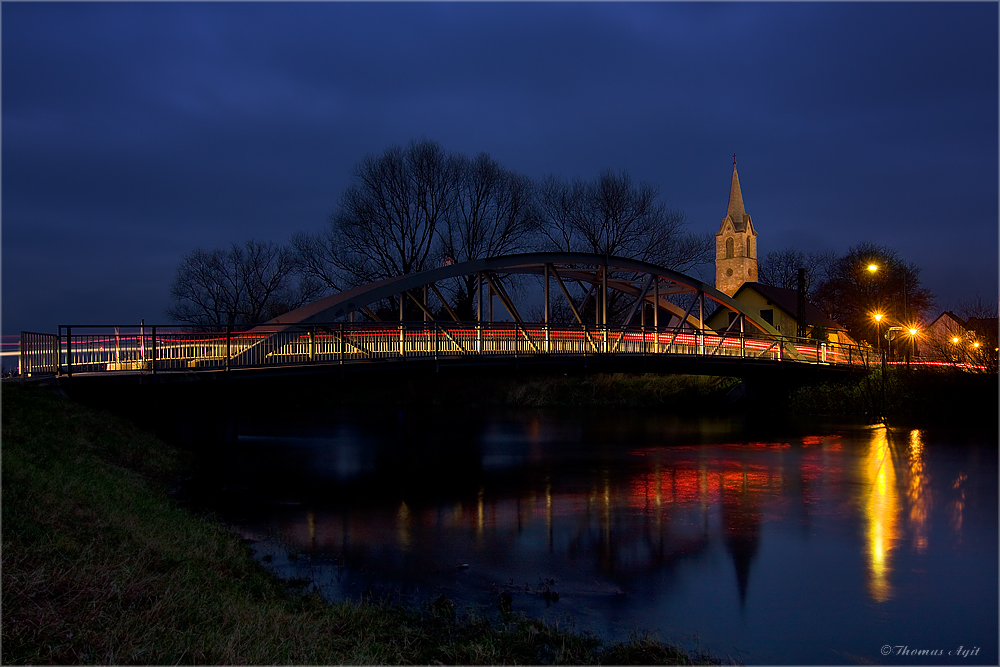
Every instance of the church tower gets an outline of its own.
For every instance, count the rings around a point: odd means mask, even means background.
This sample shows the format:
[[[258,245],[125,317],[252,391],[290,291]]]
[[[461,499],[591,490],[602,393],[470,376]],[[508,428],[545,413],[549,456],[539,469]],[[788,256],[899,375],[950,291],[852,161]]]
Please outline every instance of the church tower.
[[[733,172],[727,215],[722,221],[720,229],[716,234],[716,275],[715,288],[732,297],[744,282],[757,282],[757,235],[750,217],[745,211],[736,168],[736,162],[734,153]]]

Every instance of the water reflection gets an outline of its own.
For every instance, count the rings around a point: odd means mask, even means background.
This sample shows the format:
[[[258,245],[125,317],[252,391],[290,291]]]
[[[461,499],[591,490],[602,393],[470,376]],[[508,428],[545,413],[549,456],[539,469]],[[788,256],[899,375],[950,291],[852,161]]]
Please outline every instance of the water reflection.
[[[868,590],[874,600],[880,602],[888,600],[892,594],[890,575],[892,570],[891,553],[898,538],[899,502],[894,461],[887,428],[881,425],[873,428],[867,454],[862,462],[866,484],[860,487],[863,498],[864,513],[867,522],[866,531],[868,551]]]
[[[385,578],[415,576],[421,586],[440,585],[433,577],[461,562],[476,560],[495,582],[522,578],[524,563],[532,563],[542,578],[570,570],[570,585],[589,591],[638,591],[646,578],[662,573],[672,577],[682,562],[706,560],[717,543],[728,557],[736,602],[745,608],[765,523],[780,519],[787,506],[800,507],[800,523],[809,526],[810,504],[816,502],[821,476],[836,487],[842,468],[836,457],[841,445],[836,437],[807,437],[792,453],[790,443],[725,444],[712,447],[635,447],[619,450],[617,462],[583,469],[570,464],[570,475],[539,454],[539,463],[547,472],[539,478],[510,479],[510,473],[467,469],[465,475],[480,481],[472,498],[412,494],[382,511],[377,501],[364,508],[310,506],[282,511],[278,530],[286,541],[320,556],[332,549],[352,563],[370,560],[372,551],[415,555],[427,577],[412,569],[414,561],[394,557],[364,568]],[[892,482],[882,477],[873,498],[886,495]],[[484,447],[483,459],[501,460],[497,452]],[[870,455],[878,458],[885,448],[884,438]],[[670,589],[644,591],[645,595],[670,594]],[[885,580],[881,558],[876,580]],[[872,517],[885,514],[874,507]],[[883,521],[874,530],[887,530]],[[586,587],[571,578],[588,581]],[[508,461],[525,459],[510,455]]]
[[[845,433],[819,431],[797,438],[742,438],[727,432],[681,432],[656,422],[608,420],[594,426],[581,419],[530,416],[523,419],[451,420],[447,428],[414,433],[406,415],[390,423],[338,425],[335,433],[275,442],[269,452],[266,435],[244,439],[226,488],[245,488],[261,509],[241,505],[237,522],[283,575],[311,578],[323,595],[335,600],[392,588],[416,599],[446,594],[451,600],[494,605],[499,590],[509,591],[515,610],[556,620],[570,613],[576,626],[622,637],[632,628],[653,628],[669,636],[691,631],[722,652],[735,647],[747,662],[841,662],[827,647],[837,646],[875,660],[890,618],[908,618],[923,604],[946,610],[901,629],[941,637],[948,623],[995,631],[995,613],[969,620],[972,599],[996,600],[996,479],[977,473],[995,471],[996,445],[945,451],[922,431],[892,432],[883,427]],[[797,635],[796,653],[762,653],[763,645],[788,646],[783,633]],[[986,557],[955,558],[977,547]],[[545,586],[559,591],[558,602],[542,594]],[[954,537],[981,537],[956,544]],[[975,452],[978,467],[965,464]],[[954,597],[933,598],[938,589]],[[267,502],[267,497],[299,504]]]
[[[866,521],[868,588],[871,598],[878,602],[884,602],[893,596],[892,574],[893,553],[905,537],[902,522],[905,516],[905,531],[914,551],[919,554],[926,553],[929,547],[929,530],[932,501],[923,432],[917,428],[908,432],[906,446],[897,448],[895,444],[903,439],[903,433],[892,433],[884,425],[872,428],[869,445],[862,463],[861,503]],[[961,494],[953,505],[953,527],[960,531]],[[903,475],[903,481],[897,480],[897,464]],[[954,486],[957,490],[961,485],[959,480]],[[906,509],[901,506],[905,499]]]
[[[928,545],[928,519],[930,505],[929,486],[924,460],[925,449],[920,430],[915,429],[909,432],[909,482],[907,488],[907,496],[910,508],[909,515],[909,525],[913,535],[913,546],[920,553],[926,552]]]
[[[961,472],[952,484],[952,489],[957,492],[957,496],[951,505],[951,526],[957,537],[961,540],[962,534],[965,503],[965,484],[968,476]]]
[[[398,545],[402,551],[406,551],[410,548],[411,540],[410,515],[410,510],[405,502],[401,502],[396,514],[397,536]]]

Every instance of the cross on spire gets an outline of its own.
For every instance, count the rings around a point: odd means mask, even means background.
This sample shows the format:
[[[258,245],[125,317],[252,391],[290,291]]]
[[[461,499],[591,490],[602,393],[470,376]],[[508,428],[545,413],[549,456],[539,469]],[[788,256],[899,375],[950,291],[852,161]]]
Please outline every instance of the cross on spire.
[[[733,155],[734,162],[733,163],[735,167],[737,163],[736,160],[737,155],[735,152]]]

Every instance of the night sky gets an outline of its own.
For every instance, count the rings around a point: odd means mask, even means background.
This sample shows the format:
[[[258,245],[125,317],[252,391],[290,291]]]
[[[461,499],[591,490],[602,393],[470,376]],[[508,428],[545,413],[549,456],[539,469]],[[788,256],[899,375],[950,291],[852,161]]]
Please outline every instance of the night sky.
[[[937,296],[937,312],[978,296],[996,299],[998,276],[998,3],[553,3],[56,4],[3,2],[2,9],[2,333],[55,332],[58,324],[165,323],[170,284],[182,254],[257,239],[285,243],[295,231],[321,231],[361,158],[424,137],[470,157],[482,151],[529,177],[595,178],[602,169],[627,170],[635,180],[654,184],[667,205],[685,212],[691,231],[715,233],[725,213],[735,152],[745,204],[759,234],[759,255],[788,246],[841,253],[862,240],[887,245],[922,268],[923,283]],[[700,276],[714,281],[714,267]]]

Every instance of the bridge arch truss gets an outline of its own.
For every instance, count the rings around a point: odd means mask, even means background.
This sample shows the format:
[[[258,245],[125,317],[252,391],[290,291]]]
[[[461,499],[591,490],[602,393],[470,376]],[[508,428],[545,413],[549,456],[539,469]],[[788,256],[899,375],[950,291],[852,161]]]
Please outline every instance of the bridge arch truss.
[[[246,331],[182,331],[175,327],[145,327],[125,337],[116,326],[113,341],[108,334],[79,333],[84,327],[61,327],[52,352],[60,373],[107,371],[158,372],[273,368],[280,366],[432,360],[439,362],[482,363],[508,358],[541,360],[601,356],[605,361],[635,356],[681,357],[726,366],[750,360],[860,366],[867,364],[867,350],[857,347],[782,336],[773,326],[725,294],[690,276],[638,260],[582,253],[529,253],[473,260],[359,286],[311,303]],[[474,286],[473,317],[461,318],[446,294],[458,279]],[[718,307],[731,313],[726,330],[711,330],[704,325],[707,317]],[[553,317],[558,305],[567,320]]]
[[[675,271],[637,260],[584,253],[553,252],[519,254],[474,260],[388,279],[350,289],[289,312],[271,321],[268,325],[297,325],[336,321],[346,317],[353,321],[360,312],[372,321],[384,321],[372,309],[377,303],[389,299],[402,306],[404,302],[412,302],[423,312],[425,321],[435,321],[433,302],[447,310],[452,322],[461,322],[437,286],[452,279],[475,276],[477,290],[475,322],[494,322],[492,308],[494,297],[499,300],[504,320],[520,324],[526,324],[507,286],[512,276],[534,275],[542,278],[542,323],[549,323],[554,295],[568,305],[578,325],[612,326],[614,317],[607,306],[615,294],[631,301],[631,306],[624,317],[618,312],[619,325],[629,325],[637,314],[644,315],[643,303],[652,306],[652,326],[703,328],[707,310],[717,304],[741,317],[741,323],[771,337],[780,337],[780,332],[751,312],[745,311],[739,303],[707,284]],[[584,303],[577,303],[566,285],[585,286]],[[589,319],[583,315],[585,302],[594,310]],[[668,316],[667,321],[660,322],[661,313]],[[405,320],[401,312],[396,321]]]

